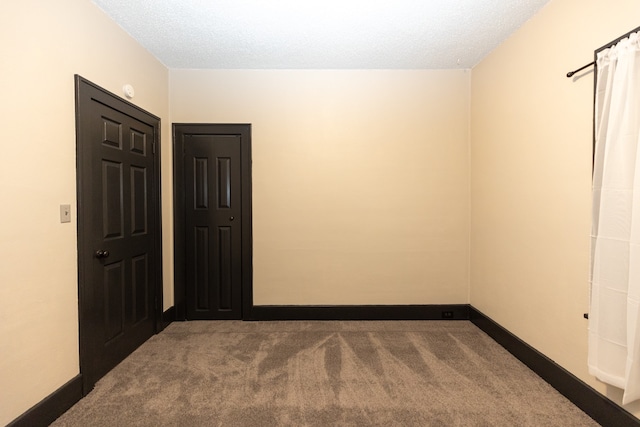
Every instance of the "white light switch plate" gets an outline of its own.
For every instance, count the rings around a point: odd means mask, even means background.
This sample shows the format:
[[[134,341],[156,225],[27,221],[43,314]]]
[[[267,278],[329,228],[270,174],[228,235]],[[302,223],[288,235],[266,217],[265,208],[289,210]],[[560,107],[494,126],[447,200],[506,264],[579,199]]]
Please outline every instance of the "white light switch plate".
[[[71,222],[71,216],[70,205],[68,204],[63,204],[61,205],[60,206],[60,222],[62,223],[66,223]]]

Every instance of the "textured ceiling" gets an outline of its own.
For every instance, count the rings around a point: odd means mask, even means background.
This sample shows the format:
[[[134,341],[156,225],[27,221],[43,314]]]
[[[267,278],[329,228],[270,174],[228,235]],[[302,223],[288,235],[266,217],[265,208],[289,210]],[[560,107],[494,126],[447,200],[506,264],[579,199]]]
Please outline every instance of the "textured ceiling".
[[[420,69],[471,68],[550,0],[264,0],[92,0],[105,12],[169,68],[236,69]]]

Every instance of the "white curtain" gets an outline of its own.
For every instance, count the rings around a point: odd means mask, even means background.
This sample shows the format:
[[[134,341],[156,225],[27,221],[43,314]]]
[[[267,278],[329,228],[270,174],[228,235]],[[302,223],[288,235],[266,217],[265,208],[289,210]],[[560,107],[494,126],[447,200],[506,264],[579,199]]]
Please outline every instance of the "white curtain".
[[[638,147],[640,140],[640,32],[633,34],[597,55],[597,77],[595,123],[596,145],[593,185],[593,205],[591,275],[591,303],[589,319],[589,372],[600,380],[624,390],[623,405],[640,398],[640,151]]]

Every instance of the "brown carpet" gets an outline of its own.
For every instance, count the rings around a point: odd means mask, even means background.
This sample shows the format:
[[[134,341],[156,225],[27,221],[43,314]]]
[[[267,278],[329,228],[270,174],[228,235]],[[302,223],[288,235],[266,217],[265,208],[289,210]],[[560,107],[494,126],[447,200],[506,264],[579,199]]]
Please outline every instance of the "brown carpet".
[[[592,426],[597,424],[471,323],[466,321],[314,321],[274,322],[202,321],[173,323],[162,333],[153,337],[100,381],[93,391],[55,422],[54,426],[432,426]]]

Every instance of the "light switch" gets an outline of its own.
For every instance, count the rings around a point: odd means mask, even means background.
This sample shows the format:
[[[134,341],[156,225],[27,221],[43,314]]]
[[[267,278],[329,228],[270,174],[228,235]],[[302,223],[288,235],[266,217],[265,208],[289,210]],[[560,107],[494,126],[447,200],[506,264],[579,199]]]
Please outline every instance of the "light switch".
[[[71,222],[71,216],[70,205],[68,204],[62,204],[64,205],[60,205],[60,222],[62,223],[66,223]]]

